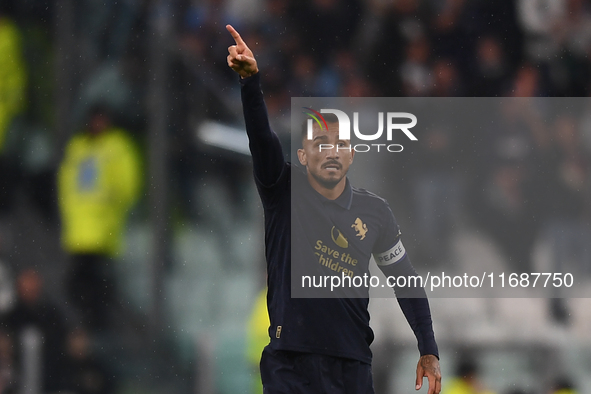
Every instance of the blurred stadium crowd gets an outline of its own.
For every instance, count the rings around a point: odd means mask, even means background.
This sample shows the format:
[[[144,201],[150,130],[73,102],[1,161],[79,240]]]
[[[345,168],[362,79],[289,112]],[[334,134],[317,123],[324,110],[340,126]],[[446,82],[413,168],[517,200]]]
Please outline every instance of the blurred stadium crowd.
[[[574,0],[2,0],[0,7],[0,331],[0,393],[24,393],[26,384],[39,384],[43,391],[80,393],[159,392],[250,392],[251,369],[240,349],[245,348],[247,315],[263,282],[262,225],[247,156],[210,146],[197,137],[201,125],[208,120],[242,128],[238,82],[226,63],[226,48],[233,43],[223,27],[229,22],[240,32],[257,57],[271,122],[283,141],[289,141],[291,97],[319,96],[332,97],[579,97],[579,112],[553,115],[527,106],[505,109],[501,127],[471,132],[451,129],[431,129],[414,154],[403,156],[391,173],[403,188],[376,190],[390,201],[403,229],[415,239],[413,261],[451,261],[467,250],[466,261],[482,261],[481,249],[461,246],[476,234],[490,244],[501,266],[524,272],[537,270],[535,245],[551,245],[552,269],[568,268],[587,278],[591,272],[591,31],[591,0]],[[166,14],[170,31],[165,54],[157,54],[166,67],[167,91],[160,104],[167,118],[167,183],[155,186],[170,190],[171,262],[166,268],[167,304],[166,324],[173,332],[155,352],[161,360],[148,365],[145,328],[149,320],[145,306],[149,213],[147,160],[137,159],[140,168],[129,182],[146,187],[128,202],[138,201],[127,224],[127,248],[116,258],[104,249],[81,253],[97,255],[98,272],[77,272],[93,286],[92,279],[113,280],[119,286],[116,311],[103,312],[106,328],[84,320],[74,297],[94,297],[87,286],[72,290],[72,262],[80,253],[59,238],[68,216],[59,206],[58,170],[68,163],[66,153],[79,132],[89,132],[97,108],[110,115],[109,122],[132,139],[144,158],[148,157],[148,88],[154,75],[147,62],[152,52],[153,20]],[[530,343],[509,327],[492,320],[512,317],[509,304],[459,299],[454,309],[442,300],[433,300],[435,331],[449,360],[460,361],[458,349],[469,351],[484,363],[478,371],[500,393],[570,393],[590,391],[591,314],[588,302],[528,302],[513,317],[532,318]],[[412,338],[399,333],[409,347],[395,345],[397,329],[375,348],[377,361],[396,370],[405,370],[405,358],[383,354],[391,349],[404,356],[412,349]],[[499,382],[499,366],[493,361],[494,354],[531,378]],[[400,390],[402,379],[376,368],[376,387],[385,392]],[[27,351],[45,351],[45,367],[23,364]],[[531,359],[507,356],[513,345],[521,342]],[[476,373],[476,367],[459,363],[459,377]],[[71,25],[63,21],[65,6],[74,12]],[[448,388],[447,394],[483,392]],[[458,309],[463,309],[475,319],[470,325]],[[60,80],[64,58],[69,72]],[[123,175],[114,171],[108,178],[114,182]],[[36,346],[40,333],[48,348]],[[226,365],[203,365],[221,358]],[[539,355],[554,361],[535,364]],[[110,273],[98,274],[103,266],[112,266]],[[455,374],[449,363],[443,377]],[[120,214],[122,227],[125,222],[127,206]],[[84,175],[93,177],[86,161]],[[575,338],[574,344],[555,338]],[[394,313],[378,306],[377,313]]]

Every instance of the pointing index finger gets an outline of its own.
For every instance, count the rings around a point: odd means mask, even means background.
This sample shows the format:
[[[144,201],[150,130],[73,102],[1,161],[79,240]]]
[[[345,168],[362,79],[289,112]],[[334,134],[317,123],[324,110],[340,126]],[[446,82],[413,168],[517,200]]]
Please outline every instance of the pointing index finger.
[[[245,45],[245,44],[240,35],[230,24],[226,25],[226,28],[230,33],[234,39],[236,43],[236,44],[241,45]]]

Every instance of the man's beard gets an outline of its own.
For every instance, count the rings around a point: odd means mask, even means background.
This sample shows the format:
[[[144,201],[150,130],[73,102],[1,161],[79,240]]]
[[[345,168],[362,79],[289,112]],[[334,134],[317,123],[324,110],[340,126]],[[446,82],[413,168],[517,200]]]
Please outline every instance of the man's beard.
[[[314,173],[311,173],[312,177],[322,186],[326,188],[331,190],[335,188],[338,183],[346,176],[346,172],[341,178],[327,179],[323,178],[318,175]]]

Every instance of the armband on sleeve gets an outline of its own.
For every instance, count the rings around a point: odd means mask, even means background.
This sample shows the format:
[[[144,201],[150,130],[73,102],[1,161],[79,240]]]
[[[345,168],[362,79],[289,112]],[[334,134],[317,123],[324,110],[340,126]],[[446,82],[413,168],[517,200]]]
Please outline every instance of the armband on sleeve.
[[[374,253],[374,258],[378,266],[382,267],[390,265],[396,263],[401,260],[406,256],[406,251],[402,242],[400,238],[399,238],[393,247],[386,251],[381,253]]]

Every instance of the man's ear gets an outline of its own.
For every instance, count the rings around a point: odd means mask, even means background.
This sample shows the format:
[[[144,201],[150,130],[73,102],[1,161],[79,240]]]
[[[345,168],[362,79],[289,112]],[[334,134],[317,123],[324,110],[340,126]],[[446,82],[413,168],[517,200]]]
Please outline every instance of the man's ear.
[[[301,165],[306,166],[307,164],[307,157],[304,149],[301,148],[297,150],[297,152],[298,158]]]
[[[354,157],[356,152],[353,148],[353,146],[351,152],[350,164],[354,163],[353,162]]]

